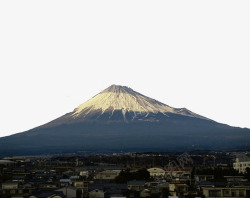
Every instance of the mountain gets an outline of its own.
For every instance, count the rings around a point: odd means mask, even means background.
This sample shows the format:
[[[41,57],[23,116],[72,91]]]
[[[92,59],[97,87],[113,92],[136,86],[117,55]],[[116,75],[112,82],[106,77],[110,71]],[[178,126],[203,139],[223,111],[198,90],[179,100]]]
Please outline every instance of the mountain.
[[[250,149],[250,129],[245,129],[234,127],[219,123],[195,113],[185,108],[174,108],[139,93],[127,87],[123,86],[112,85],[86,102],[82,104],[72,111],[48,123],[25,132],[16,134],[6,137],[0,138],[0,155],[15,155],[30,154],[53,153],[64,152],[87,151],[169,151],[179,150],[179,151],[199,149],[216,149],[220,150],[239,149]]]
[[[178,116],[178,115],[209,120],[209,119],[194,113],[184,108],[173,108],[160,102],[136,92],[130,88],[123,86],[112,85],[103,91],[86,102],[77,107],[74,111],[63,116],[49,123],[44,125],[43,127],[47,127],[56,126],[63,124],[69,124],[81,122],[91,122],[96,121],[101,122],[115,122],[113,121],[128,122],[126,123],[139,121],[156,122],[162,119],[166,119],[172,116]]]

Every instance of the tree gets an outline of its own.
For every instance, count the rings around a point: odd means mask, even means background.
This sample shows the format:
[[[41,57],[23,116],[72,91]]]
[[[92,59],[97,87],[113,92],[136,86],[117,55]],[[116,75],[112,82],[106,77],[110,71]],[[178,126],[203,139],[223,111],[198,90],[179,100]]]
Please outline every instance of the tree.
[[[133,173],[132,174],[128,168],[127,170],[123,171],[121,171],[119,175],[115,178],[115,182],[118,183],[126,183],[131,180],[144,180],[149,181],[150,179],[150,173],[145,169],[141,169]]]
[[[248,181],[250,182],[250,168],[248,167],[247,166],[245,176]]]

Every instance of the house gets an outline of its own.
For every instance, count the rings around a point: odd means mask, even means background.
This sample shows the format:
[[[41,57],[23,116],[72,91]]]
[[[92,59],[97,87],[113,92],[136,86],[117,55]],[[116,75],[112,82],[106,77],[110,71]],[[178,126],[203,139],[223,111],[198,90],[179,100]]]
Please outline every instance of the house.
[[[76,180],[74,181],[73,182],[73,186],[79,189],[88,189],[88,185],[90,183],[88,181]]]
[[[250,168],[250,157],[248,157],[244,155],[238,155],[240,156],[236,157],[236,160],[234,164],[233,162],[233,168],[239,172],[240,173],[246,173],[246,168]]]
[[[14,182],[10,181],[8,182],[6,182],[2,183],[2,190],[9,190],[18,189],[18,185],[19,187],[18,182]]]
[[[59,182],[60,182],[60,186],[63,187],[69,186],[72,182],[70,179],[60,179]]]
[[[81,195],[82,193],[85,197],[87,195],[89,187],[89,182],[88,181],[76,180],[73,182],[73,186],[81,191]]]
[[[26,175],[13,175],[12,178],[13,181],[24,182],[26,178]]]
[[[17,195],[21,193],[19,190],[19,186],[18,182],[14,182],[11,181],[7,182],[2,183],[2,194],[5,195],[10,195],[14,196],[12,195]]]
[[[190,168],[174,168],[166,170],[165,178],[166,177],[168,179],[176,179],[189,180],[191,179],[191,175],[192,169]]]
[[[34,193],[34,194],[29,196],[29,198],[65,198],[65,196],[60,192],[44,192],[40,193]]]
[[[39,189],[56,189],[57,187],[57,185],[55,183],[51,182],[43,182],[45,183],[40,183],[38,186]]]
[[[83,177],[88,178],[89,174],[89,171],[81,171],[80,170],[79,175]]]
[[[65,187],[61,188],[57,190],[56,191],[56,192],[60,192],[67,198],[76,198],[78,194],[81,194],[81,191],[74,187]]]
[[[97,173],[97,176],[96,174],[95,179],[106,180],[112,180],[116,178],[120,173],[122,171],[118,170],[104,170],[104,171]]]
[[[89,198],[104,198],[104,196],[105,192],[101,190],[97,189],[94,190],[89,192]]]
[[[194,176],[195,182],[196,184],[203,181],[210,181],[214,179],[214,175],[196,175]]]
[[[203,194],[205,197],[206,198],[234,198],[243,198],[250,197],[250,187],[204,187],[203,190]]]
[[[206,187],[214,187],[215,185],[215,183],[214,182],[206,181],[202,181],[196,184],[197,190],[198,188],[201,192],[203,188]]]
[[[121,189],[115,188],[117,189],[108,189],[104,191],[105,193],[105,197],[123,197],[123,194]]]
[[[149,189],[145,189],[140,192],[140,197],[150,197],[151,195],[151,191]]]
[[[128,188],[129,190],[136,191],[140,191],[144,189],[146,187],[144,187],[146,183],[146,181],[142,180],[134,180],[127,182]]]
[[[224,176],[225,179],[226,177],[227,183],[230,187],[237,186],[250,186],[250,184],[247,179],[243,176]]]
[[[146,170],[150,173],[151,178],[152,177],[162,177],[162,179],[165,175],[165,170],[161,168],[150,168]]]
[[[169,183],[169,191],[172,196],[176,196],[180,195],[182,196],[187,194],[188,190],[188,185],[184,183]]]

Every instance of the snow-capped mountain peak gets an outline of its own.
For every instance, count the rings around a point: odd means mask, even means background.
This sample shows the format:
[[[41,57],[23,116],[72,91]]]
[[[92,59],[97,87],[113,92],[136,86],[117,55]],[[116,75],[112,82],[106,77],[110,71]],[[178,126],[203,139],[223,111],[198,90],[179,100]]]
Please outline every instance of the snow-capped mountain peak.
[[[79,106],[73,111],[71,115],[73,118],[82,117],[82,118],[87,117],[87,115],[97,111],[102,114],[106,113],[110,113],[111,117],[115,111],[122,111],[123,116],[126,121],[126,113],[133,113],[134,115],[141,114],[146,116],[151,113],[156,114],[161,113],[167,116],[168,113],[170,113],[182,115],[204,119],[207,119],[184,108],[174,108],[153,99],[143,95],[126,86],[112,85],[106,89],[89,100]]]

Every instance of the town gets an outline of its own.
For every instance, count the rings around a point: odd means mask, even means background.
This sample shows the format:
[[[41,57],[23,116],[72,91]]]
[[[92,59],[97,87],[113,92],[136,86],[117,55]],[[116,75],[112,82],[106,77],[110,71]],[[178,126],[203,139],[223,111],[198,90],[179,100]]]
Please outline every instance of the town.
[[[131,153],[133,152],[105,153],[98,154],[85,152],[60,155],[27,156],[5,157],[0,160],[0,198],[113,198],[117,197],[124,198],[150,197],[155,198],[186,198],[245,197],[250,197],[250,163],[249,152],[230,152],[208,151],[193,151],[191,152],[165,152]]]

